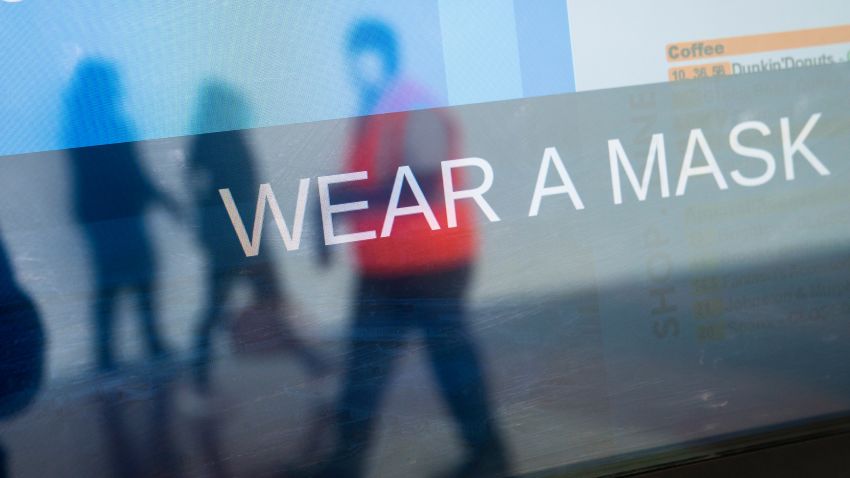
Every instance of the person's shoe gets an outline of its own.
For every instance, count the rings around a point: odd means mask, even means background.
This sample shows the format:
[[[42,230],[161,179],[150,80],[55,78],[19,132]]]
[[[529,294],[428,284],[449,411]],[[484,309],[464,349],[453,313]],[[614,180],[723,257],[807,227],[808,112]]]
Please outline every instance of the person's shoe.
[[[99,368],[94,377],[94,390],[98,393],[114,393],[123,387],[127,381],[127,377],[116,368],[106,369]]]
[[[176,376],[179,368],[181,364],[175,354],[174,354],[168,349],[162,349],[152,354],[148,363],[149,371],[154,378],[162,380],[170,379]]]
[[[484,454],[472,457],[468,459],[459,466],[447,473],[440,475],[440,478],[502,478],[510,476],[509,466],[504,456],[497,454]]]
[[[212,388],[210,375],[210,359],[209,354],[202,352],[196,352],[191,359],[190,366],[191,381],[195,392],[202,395],[208,395],[211,391]]]
[[[358,478],[363,476],[362,465],[356,458],[343,452],[338,451],[331,453],[328,459],[311,468],[310,473],[302,476],[308,476],[312,478]]]
[[[108,375],[116,373],[119,367],[115,361],[111,359],[102,358],[97,361],[96,367],[94,368],[96,376],[101,376]]]

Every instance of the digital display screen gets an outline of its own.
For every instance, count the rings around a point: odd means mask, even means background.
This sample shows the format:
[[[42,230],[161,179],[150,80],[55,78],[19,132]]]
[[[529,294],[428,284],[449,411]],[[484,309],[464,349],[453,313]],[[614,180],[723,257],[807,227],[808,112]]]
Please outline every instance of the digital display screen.
[[[0,476],[370,476],[553,476],[637,471],[695,457],[708,446],[720,451],[767,432],[788,438],[850,416],[850,241],[850,7],[844,1],[689,1],[500,0],[208,2],[75,2],[59,5],[39,0],[0,1],[0,448]]]

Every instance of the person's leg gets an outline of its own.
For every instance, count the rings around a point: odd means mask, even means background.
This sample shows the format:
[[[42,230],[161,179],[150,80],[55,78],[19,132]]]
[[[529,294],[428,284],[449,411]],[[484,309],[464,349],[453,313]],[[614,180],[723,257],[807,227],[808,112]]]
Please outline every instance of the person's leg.
[[[114,370],[116,366],[114,356],[112,338],[115,304],[119,291],[123,284],[122,278],[116,269],[115,238],[116,231],[112,230],[103,223],[86,224],[84,230],[91,258],[91,269],[93,277],[94,289],[93,295],[94,355],[97,369],[102,372],[108,372]]]
[[[284,299],[278,275],[272,261],[255,258],[249,261],[247,259],[245,265],[241,268],[240,275],[248,280],[251,286],[254,299],[258,302],[282,305]]]
[[[155,295],[155,288],[152,283],[148,282],[138,286],[137,296],[139,311],[141,316],[143,333],[145,341],[149,354],[154,357],[159,357],[165,355],[167,351],[160,333],[157,315]]]
[[[232,287],[232,278],[229,274],[225,274],[212,270],[208,276],[207,281],[207,296],[202,315],[195,336],[195,345],[193,361],[193,378],[196,388],[203,393],[208,393],[210,386],[210,378],[212,335],[214,328],[220,323],[223,313],[222,309],[226,302],[228,294]]]
[[[176,439],[176,434],[174,402],[175,384],[169,379],[155,378],[147,385],[153,388],[152,403],[146,404],[152,408],[150,418],[147,422],[149,429],[145,432],[152,455],[155,459],[152,464],[150,476],[172,477],[181,476],[182,462]]]
[[[347,359],[342,391],[338,404],[336,421],[339,435],[335,453],[332,457],[330,467],[324,476],[357,477],[362,475],[375,421],[387,388],[394,364],[403,347],[406,333],[404,310],[386,297],[382,285],[368,279],[361,279],[356,300],[354,320],[351,329],[351,344]]]
[[[429,358],[443,396],[453,417],[458,425],[463,439],[470,452],[468,472],[475,473],[486,469],[487,474],[498,474],[506,472],[507,463],[501,438],[497,430],[490,403],[486,379],[476,346],[465,322],[465,293],[469,279],[469,269],[459,269],[446,274],[442,274],[432,277],[435,295],[417,306],[417,312],[424,335]]]
[[[112,371],[115,367],[115,362],[113,354],[112,337],[114,308],[117,295],[117,288],[101,285],[98,289],[95,295],[95,353],[97,366],[100,371]]]
[[[136,432],[129,420],[128,413],[130,406],[130,402],[122,398],[121,393],[116,390],[101,392],[96,396],[101,428],[101,434],[104,438],[105,450],[107,454],[105,465],[109,466],[111,477],[134,478],[141,475],[139,457],[134,448],[133,439]]]

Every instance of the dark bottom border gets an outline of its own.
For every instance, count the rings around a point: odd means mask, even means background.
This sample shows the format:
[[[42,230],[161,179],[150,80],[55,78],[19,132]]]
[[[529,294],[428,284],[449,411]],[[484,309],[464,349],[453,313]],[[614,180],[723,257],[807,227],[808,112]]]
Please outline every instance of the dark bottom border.
[[[850,461],[850,449],[844,443],[850,440],[850,411],[810,418],[757,429],[753,432],[739,432],[667,446],[628,453],[598,460],[593,460],[523,475],[525,477],[596,477],[600,476],[619,477],[643,476],[657,478],[682,475],[693,476],[694,472],[707,472],[711,474],[702,476],[741,476],[738,469],[744,460],[757,460],[770,458],[760,453],[791,445],[798,445],[820,439],[825,443],[817,445],[818,456],[807,457],[810,452],[791,449],[783,450],[783,455],[788,461],[817,460],[812,466],[828,466],[829,460],[824,460],[823,454],[833,453]],[[811,476],[837,476],[843,473],[850,474],[850,467],[839,470],[812,470]],[[710,471],[702,465],[714,461],[737,456],[741,459],[714,467]],[[770,473],[770,476],[798,476],[798,468],[789,466],[787,475]],[[841,446],[831,446],[829,442],[841,443]],[[793,456],[799,451],[802,456]],[[752,457],[741,456],[752,453]]]

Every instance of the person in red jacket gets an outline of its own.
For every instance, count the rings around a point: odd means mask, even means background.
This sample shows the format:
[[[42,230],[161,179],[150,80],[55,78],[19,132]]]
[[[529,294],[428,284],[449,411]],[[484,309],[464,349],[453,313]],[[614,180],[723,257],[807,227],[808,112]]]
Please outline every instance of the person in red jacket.
[[[457,472],[458,476],[498,476],[506,473],[507,462],[489,403],[487,386],[476,348],[466,323],[465,304],[478,246],[474,206],[465,200],[456,204],[457,227],[447,227],[440,161],[460,158],[460,135],[452,117],[442,110],[420,110],[437,104],[422,87],[400,75],[398,45],[393,29],[378,20],[364,20],[352,27],[347,44],[353,78],[360,95],[361,106],[344,168],[345,172],[367,171],[367,179],[330,187],[333,203],[368,200],[369,209],[346,213],[351,231],[385,230],[385,215],[398,168],[408,165],[421,191],[413,191],[409,183],[404,183],[397,203],[400,208],[426,200],[433,213],[396,216],[387,235],[351,244],[356,256],[357,280],[350,348],[337,415],[338,444],[328,467],[327,476],[360,476],[379,410],[395,362],[412,333],[421,333],[432,369],[468,452],[466,461]],[[452,179],[457,186],[464,182],[461,172],[455,169]],[[321,246],[322,256],[327,263],[331,246]]]

